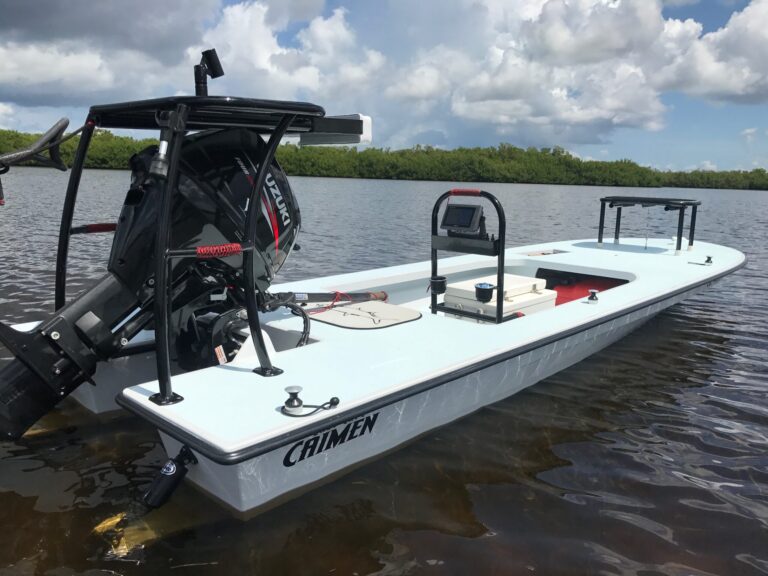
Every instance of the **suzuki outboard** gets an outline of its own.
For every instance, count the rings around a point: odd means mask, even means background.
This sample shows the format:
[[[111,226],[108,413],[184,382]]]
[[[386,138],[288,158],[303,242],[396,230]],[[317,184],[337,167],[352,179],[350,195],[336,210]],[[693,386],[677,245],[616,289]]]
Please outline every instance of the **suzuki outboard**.
[[[358,142],[363,122],[359,117],[325,118],[323,109],[314,105],[207,96],[206,74],[215,77],[224,73],[214,51],[206,51],[195,73],[198,96],[93,107],[84,125],[70,182],[62,222],[57,267],[56,312],[30,332],[22,332],[0,323],[0,340],[16,357],[0,374],[0,436],[15,439],[82,383],[91,380],[99,364],[120,355],[125,346],[141,331],[157,325],[174,333],[166,354],[158,357],[168,375],[171,354],[182,370],[195,370],[234,356],[244,340],[249,312],[256,323],[256,311],[286,305],[296,307],[293,295],[269,295],[267,289],[293,249],[301,222],[300,210],[286,176],[274,159],[274,150],[282,134],[307,133],[319,136],[345,137]],[[96,127],[145,128],[149,125],[161,128],[159,145],[151,146],[130,158],[131,180],[118,221],[72,228],[71,219],[84,158]],[[66,258],[71,234],[115,232],[106,275],[91,289],[65,305]],[[31,159],[65,170],[59,151],[68,120],[62,119],[29,149],[0,156],[0,167],[6,168]],[[262,349],[265,375],[277,372]],[[259,134],[275,130],[269,145]],[[284,120],[302,115],[293,125]],[[50,159],[40,153],[49,149]]]

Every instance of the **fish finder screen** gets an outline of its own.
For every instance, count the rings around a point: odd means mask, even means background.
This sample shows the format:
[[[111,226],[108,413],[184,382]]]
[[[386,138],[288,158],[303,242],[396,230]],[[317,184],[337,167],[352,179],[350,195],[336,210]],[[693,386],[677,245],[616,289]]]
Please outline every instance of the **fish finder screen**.
[[[442,229],[471,231],[478,227],[481,213],[481,206],[476,206],[458,205],[454,204],[447,206],[441,224]]]
[[[457,227],[461,227],[465,228],[470,226],[476,209],[472,207],[464,207],[450,206],[445,218],[443,224],[447,226]]]

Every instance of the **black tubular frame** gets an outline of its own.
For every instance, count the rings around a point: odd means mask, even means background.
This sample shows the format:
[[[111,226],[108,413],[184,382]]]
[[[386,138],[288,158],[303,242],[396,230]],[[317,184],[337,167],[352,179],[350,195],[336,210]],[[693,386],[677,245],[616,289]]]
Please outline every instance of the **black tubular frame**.
[[[66,301],[66,287],[68,252],[75,206],[84,163],[96,124],[89,117],[81,134],[78,146],[71,170],[63,207],[59,233],[55,278],[55,296],[54,305],[57,310],[63,307]]]
[[[87,226],[73,228],[72,224],[79,186],[87,152],[95,130],[99,128],[111,128],[161,130],[160,134],[168,143],[168,169],[166,177],[155,175],[159,190],[163,196],[159,210],[156,244],[155,297],[154,301],[158,382],[161,391],[151,398],[158,405],[172,404],[183,399],[172,391],[170,367],[170,336],[172,288],[171,276],[172,262],[175,258],[200,256],[194,248],[171,250],[171,216],[172,198],[178,178],[178,169],[182,145],[187,132],[214,128],[251,128],[270,136],[264,156],[261,160],[250,195],[249,207],[259,206],[259,197],[282,136],[309,133],[355,136],[363,135],[363,122],[359,118],[343,117],[326,117],[323,107],[310,103],[216,96],[180,96],[91,107],[73,163],[63,207],[59,233],[55,279],[55,308],[60,310],[66,303],[67,263],[71,235],[89,231]],[[257,290],[254,280],[253,262],[258,210],[250,209],[246,217],[245,239],[237,248],[243,255],[243,278],[249,327],[260,365],[254,372],[264,376],[273,376],[283,372],[271,364],[259,323]]]
[[[246,302],[249,328],[260,364],[261,366],[253,371],[263,376],[273,376],[281,374],[282,370],[272,365],[268,355],[259,322],[253,263],[255,254],[252,249],[243,254],[243,261]],[[245,227],[245,237],[247,242],[255,243],[256,238],[259,198],[268,172],[281,139],[295,118],[295,115],[286,115],[281,120],[269,139],[265,153],[258,167],[258,171],[251,192],[249,203],[250,209],[247,215]]]
[[[692,208],[689,229],[688,250],[693,250],[698,205],[702,205],[700,200],[689,199],[618,196],[608,196],[600,199],[601,204],[598,231],[598,246],[602,248],[604,233],[606,205],[611,208],[616,208],[616,219],[614,237],[614,243],[618,245],[620,233],[622,208],[638,205],[643,207],[658,206],[664,206],[664,211],[678,211],[678,221],[676,247],[676,255],[681,252],[684,227],[684,220],[686,208],[690,206]]]
[[[174,258],[188,256],[190,250],[170,250],[172,237],[171,220],[172,197],[178,180],[178,168],[182,144],[187,131],[186,121],[189,116],[189,107],[183,103],[179,103],[176,110],[170,113],[168,120],[171,136],[168,146],[168,172],[167,179],[160,188],[163,198],[158,219],[156,247],[155,302],[155,329],[157,372],[160,392],[149,397],[151,401],[159,405],[176,404],[184,399],[173,391],[171,383],[170,350],[170,335],[172,291],[171,267]],[[260,161],[251,191],[244,233],[246,248],[243,252],[243,279],[249,328],[260,365],[254,372],[265,377],[280,375],[283,371],[272,364],[261,332],[253,266],[254,252],[252,248],[256,240],[258,207],[260,195],[280,141],[295,118],[292,113],[282,116],[272,132],[264,154]]]
[[[55,278],[55,310],[61,309],[66,303],[67,266],[71,231],[78,191],[86,156],[94,131],[98,128],[112,128],[154,130],[159,128],[158,115],[164,112],[170,112],[183,104],[189,108],[186,126],[189,130],[244,127],[257,129],[264,133],[272,133],[279,122],[286,115],[296,116],[284,133],[296,135],[309,132],[351,135],[363,134],[363,120],[341,117],[326,117],[322,106],[304,102],[265,100],[224,96],[180,96],[95,106],[90,108],[73,163],[64,202],[59,233]]]
[[[170,350],[170,335],[172,291],[171,270],[172,260],[169,249],[172,237],[171,214],[173,195],[178,179],[178,166],[184,137],[186,133],[186,120],[190,109],[184,104],[179,104],[175,111],[168,113],[167,122],[170,139],[167,144],[168,148],[168,170],[166,179],[155,177],[159,192],[162,196],[158,217],[155,246],[155,291],[154,308],[157,373],[160,392],[150,396],[150,400],[159,405],[174,404],[184,399],[177,394],[173,393],[171,383]]]
[[[438,311],[455,315],[498,324],[514,318],[514,316],[504,318],[503,309],[506,217],[502,206],[496,197],[488,192],[476,189],[453,189],[442,194],[434,204],[431,220],[431,273],[432,277],[438,276],[438,263],[437,254],[438,250],[446,250],[456,252],[492,256],[497,256],[497,302],[495,316],[488,315],[451,308],[442,303],[437,302],[437,293],[432,290],[430,307],[432,314],[437,314]],[[442,236],[438,234],[438,215],[440,208],[445,201],[456,196],[481,197],[487,199],[495,208],[498,219],[498,238],[490,240],[456,237],[458,236]]]

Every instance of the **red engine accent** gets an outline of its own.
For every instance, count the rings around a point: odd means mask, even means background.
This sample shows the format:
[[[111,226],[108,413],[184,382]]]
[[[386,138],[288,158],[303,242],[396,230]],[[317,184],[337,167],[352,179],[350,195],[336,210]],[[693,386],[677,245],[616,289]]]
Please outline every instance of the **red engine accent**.
[[[118,224],[114,223],[93,223],[95,224],[90,224],[72,227],[70,231],[70,235],[86,234],[97,233],[114,232]]]
[[[477,189],[466,189],[456,188],[449,191],[450,195],[455,196],[481,196],[481,190]]]
[[[115,223],[96,223],[92,224],[85,225],[85,233],[92,233],[113,232],[116,230],[117,224]]]
[[[242,253],[242,245],[238,243],[231,243],[227,244],[206,246],[200,246],[196,248],[196,256],[200,259],[218,258],[236,255]]]

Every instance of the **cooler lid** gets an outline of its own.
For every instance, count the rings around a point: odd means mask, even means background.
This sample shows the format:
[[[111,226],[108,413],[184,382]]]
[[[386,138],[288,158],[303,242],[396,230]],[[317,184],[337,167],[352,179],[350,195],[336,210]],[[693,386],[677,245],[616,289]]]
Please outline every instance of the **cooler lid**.
[[[508,298],[531,292],[544,290],[546,287],[546,280],[533,277],[529,277],[509,274],[504,274],[504,286],[505,298]],[[475,301],[475,284],[480,283],[488,283],[492,285],[496,285],[497,279],[497,275],[489,275],[484,277],[448,284],[445,293],[446,297],[451,296]],[[490,302],[495,303],[497,291],[495,289],[494,294]]]
[[[527,313],[532,307],[535,311],[541,309],[542,304],[544,308],[554,307],[557,294],[554,290],[543,289],[537,292],[530,292],[512,297],[507,296],[503,304],[503,316],[506,317],[513,313],[518,312]],[[496,308],[496,303],[482,303],[474,299],[462,298],[446,294],[444,301],[445,305],[471,311],[477,311],[482,313],[491,315],[495,314]]]

